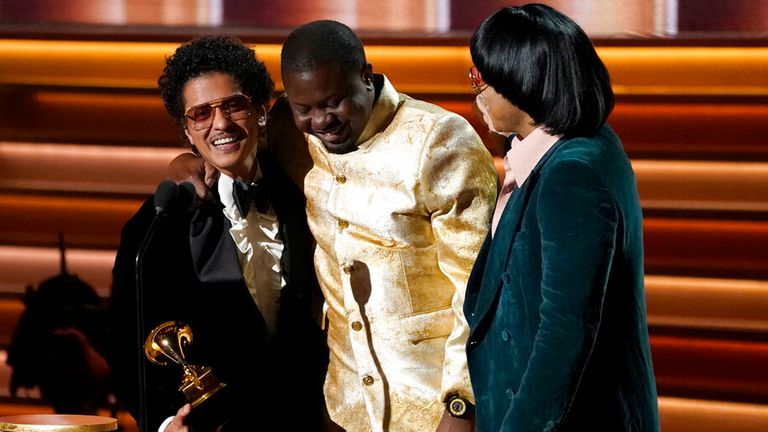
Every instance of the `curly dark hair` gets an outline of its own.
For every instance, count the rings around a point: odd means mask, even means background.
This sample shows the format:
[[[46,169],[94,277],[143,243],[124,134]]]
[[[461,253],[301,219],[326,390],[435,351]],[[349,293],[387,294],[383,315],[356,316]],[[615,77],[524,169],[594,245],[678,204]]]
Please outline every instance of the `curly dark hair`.
[[[183,89],[188,81],[209,73],[220,72],[230,75],[239,86],[242,93],[250,97],[254,104],[268,104],[274,90],[274,84],[263,62],[257,59],[254,51],[235,37],[221,35],[205,35],[196,38],[178,47],[173,55],[166,59],[166,65],[158,81],[159,89],[166,109],[176,124],[183,127],[184,110]]]

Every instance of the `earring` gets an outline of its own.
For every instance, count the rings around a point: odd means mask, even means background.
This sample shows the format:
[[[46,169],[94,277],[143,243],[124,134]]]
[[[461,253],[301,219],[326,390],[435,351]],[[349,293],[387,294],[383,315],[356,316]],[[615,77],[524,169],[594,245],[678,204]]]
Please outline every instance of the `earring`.
[[[267,105],[262,105],[260,110],[259,111],[259,116],[257,122],[260,127],[262,127],[266,126],[268,109]]]

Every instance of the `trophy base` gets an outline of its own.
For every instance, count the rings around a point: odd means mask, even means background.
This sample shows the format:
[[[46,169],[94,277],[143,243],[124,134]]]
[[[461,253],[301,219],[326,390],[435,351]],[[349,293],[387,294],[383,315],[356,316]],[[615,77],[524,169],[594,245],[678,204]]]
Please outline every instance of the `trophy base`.
[[[180,389],[184,394],[187,400],[191,405],[193,409],[227,386],[218,380],[212,372],[211,368],[205,367],[200,368],[193,366],[197,376],[196,380],[190,375],[185,376],[185,378]]]
[[[228,407],[231,401],[227,402],[227,385],[220,382],[212,372],[212,369],[208,367],[190,366],[191,374],[187,374],[180,389],[184,394],[192,409],[188,417],[187,422],[192,431],[212,431],[229,419],[230,413]]]
[[[187,417],[186,423],[192,432],[204,432],[213,431],[228,421],[234,415],[233,408],[235,405],[229,386],[221,385],[218,390],[207,394],[204,398],[199,399],[197,405],[194,405],[190,413]]]

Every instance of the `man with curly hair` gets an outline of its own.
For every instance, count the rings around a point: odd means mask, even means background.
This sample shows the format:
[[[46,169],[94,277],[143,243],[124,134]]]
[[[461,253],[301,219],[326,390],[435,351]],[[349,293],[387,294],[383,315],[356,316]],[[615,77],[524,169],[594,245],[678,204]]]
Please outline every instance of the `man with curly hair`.
[[[456,114],[397,92],[386,76],[374,73],[358,36],[346,24],[322,19],[296,28],[287,38],[281,52],[281,70],[286,92],[273,106],[266,140],[295,182],[304,187],[309,225],[316,240],[315,267],[326,301],[325,318],[330,352],[325,397],[330,418],[345,430],[357,432],[377,431],[420,432],[470,431],[473,427],[472,405],[474,401],[469,381],[465,351],[468,329],[462,310],[466,281],[489,225],[496,194],[496,175],[489,152],[467,121]]]
[[[306,224],[303,196],[258,144],[263,134],[273,83],[263,63],[256,59],[254,52],[233,37],[203,36],[179,47],[167,61],[158,85],[167,111],[196,153],[222,174],[211,188],[212,197],[190,210],[181,210],[162,217],[143,259],[143,326],[147,332],[165,321],[178,321],[190,325],[195,339],[184,351],[190,364],[209,366],[218,379],[228,385],[223,392],[214,395],[207,409],[215,413],[195,429],[196,408],[191,411],[179,389],[181,370],[175,366],[159,366],[146,362],[146,409],[140,409],[136,332],[136,253],[156,213],[150,198],[124,228],[115,264],[110,327],[115,345],[110,358],[120,397],[146,430],[187,431],[190,423],[194,430],[320,430],[323,415],[322,386],[327,354],[323,335],[313,314],[320,295],[312,264],[313,241]]]

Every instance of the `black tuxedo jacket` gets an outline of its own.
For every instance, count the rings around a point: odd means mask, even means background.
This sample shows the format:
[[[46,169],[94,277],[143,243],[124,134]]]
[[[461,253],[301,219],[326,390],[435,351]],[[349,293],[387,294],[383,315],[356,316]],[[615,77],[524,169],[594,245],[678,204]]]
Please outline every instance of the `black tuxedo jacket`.
[[[319,430],[324,410],[322,388],[328,357],[325,337],[318,324],[322,300],[312,262],[314,241],[307,227],[303,196],[285,176],[268,154],[259,153],[259,162],[268,186],[268,195],[279,220],[279,236],[284,245],[281,263],[286,284],[281,292],[281,305],[277,331],[271,335],[243,280],[235,245],[228,231],[230,225],[218,200],[208,201],[191,211],[159,217],[155,233],[142,257],[143,309],[143,339],[159,323],[175,320],[189,324],[193,332],[193,341],[186,354],[190,363],[211,367],[219,380],[227,384],[225,430]],[[153,200],[149,199],[124,227],[113,271],[113,289],[110,305],[110,328],[113,348],[109,357],[119,397],[138,421],[138,350],[142,349],[137,334],[135,257],[155,214]],[[147,387],[147,425],[151,431],[185,403],[179,388],[182,372],[177,365],[159,366],[146,361]]]

